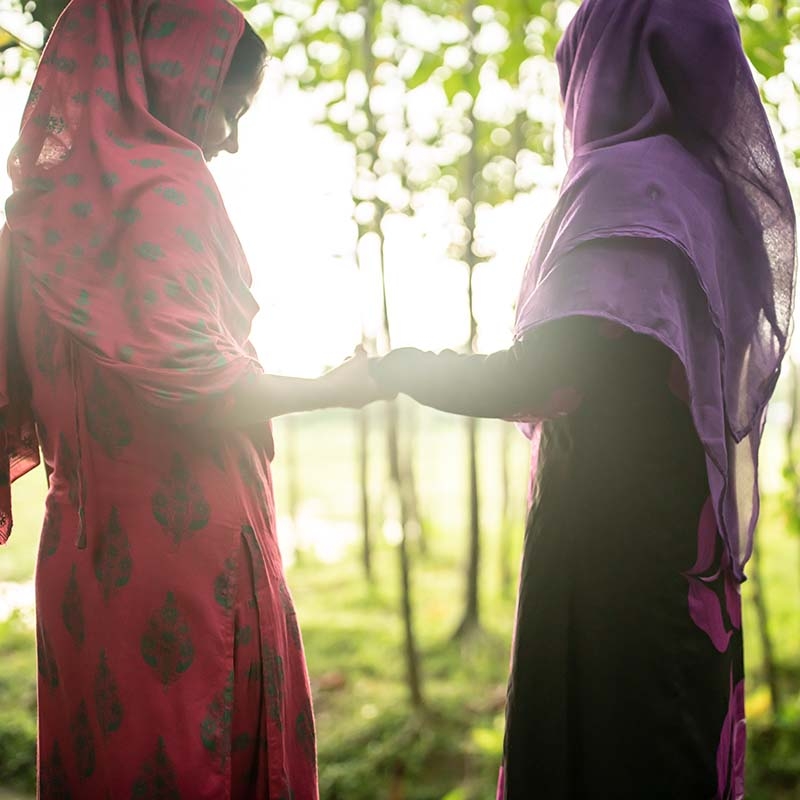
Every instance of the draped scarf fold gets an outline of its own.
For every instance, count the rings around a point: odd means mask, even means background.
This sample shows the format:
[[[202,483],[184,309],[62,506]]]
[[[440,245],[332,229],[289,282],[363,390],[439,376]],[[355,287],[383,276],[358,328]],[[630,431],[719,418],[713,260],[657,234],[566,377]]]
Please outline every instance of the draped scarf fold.
[[[146,404],[185,425],[201,420],[212,406],[226,403],[233,385],[262,370],[248,338],[257,305],[250,291],[251,271],[201,152],[209,116],[245,25],[241,13],[225,0],[72,0],[55,26],[39,65],[9,165],[14,191],[7,204],[7,224],[0,242],[0,294],[6,314],[0,333],[0,439],[5,447],[0,463],[0,542],[11,533],[11,507],[6,485],[35,464],[38,450],[26,382],[16,351],[12,307],[15,282],[28,281],[48,318],[67,332],[76,361],[83,358],[122,377]],[[76,423],[79,446],[82,438],[80,412]]]
[[[719,527],[729,549],[737,577],[743,579],[758,512],[757,459],[766,406],[774,390],[788,343],[792,319],[796,262],[796,225],[793,205],[773,135],[741,43],[738,25],[727,0],[585,0],[565,33],[557,53],[570,162],[555,208],[544,226],[522,280],[515,330],[518,339],[541,322],[576,313],[597,314],[657,337],[679,355],[688,375],[695,426],[708,454],[709,476]],[[620,282],[611,278],[613,255],[606,247],[593,254],[591,244],[622,238],[659,239],[675,247],[674,269],[645,259]],[[687,282],[682,270],[687,263],[694,278]],[[701,292],[705,303],[695,302],[694,290]],[[586,257],[576,267],[576,253]]]

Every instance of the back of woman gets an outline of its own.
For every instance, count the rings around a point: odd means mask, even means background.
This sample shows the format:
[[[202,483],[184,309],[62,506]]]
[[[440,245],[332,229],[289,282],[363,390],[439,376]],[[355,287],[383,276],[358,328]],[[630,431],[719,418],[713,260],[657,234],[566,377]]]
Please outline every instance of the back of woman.
[[[151,785],[159,773],[171,787],[192,786],[196,796],[219,797],[230,779],[234,796],[249,797],[255,783],[266,797],[268,784],[286,781],[313,796],[314,757],[313,722],[298,627],[283,574],[277,540],[266,435],[208,430],[197,419],[195,431],[187,431],[182,420],[149,412],[124,381],[100,368],[49,321],[30,286],[22,287],[17,320],[24,368],[31,377],[32,399],[49,485],[37,570],[37,632],[40,676],[39,707],[42,798],[57,797],[60,790],[74,786],[80,797],[129,796],[132,787]],[[282,747],[264,750],[269,732]]]
[[[278,550],[270,469],[272,442],[266,406],[251,424],[230,418],[238,397],[265,376],[247,336],[257,306],[250,292],[250,270],[205,162],[221,149],[236,150],[235,125],[260,84],[266,49],[238,11],[225,0],[167,3],[144,0],[72,0],[52,33],[35,81],[10,169],[15,185],[3,234],[2,297],[13,311],[2,331],[3,462],[12,479],[35,464],[40,440],[50,487],[37,568],[37,614],[40,798],[317,798],[313,713],[300,634]],[[3,494],[1,539],[10,532],[10,497]]]
[[[758,452],[766,411],[786,352],[793,305],[796,256],[796,217],[777,150],[728,0],[583,0],[557,51],[569,163],[559,197],[526,268],[519,296],[514,347],[485,357],[398,350],[373,364],[373,373],[384,386],[446,411],[516,420],[533,442],[532,504],[526,530],[509,688],[504,756],[498,800],[580,800],[584,798],[738,800],[744,797],[745,711],[739,586],[750,554],[758,511]]]

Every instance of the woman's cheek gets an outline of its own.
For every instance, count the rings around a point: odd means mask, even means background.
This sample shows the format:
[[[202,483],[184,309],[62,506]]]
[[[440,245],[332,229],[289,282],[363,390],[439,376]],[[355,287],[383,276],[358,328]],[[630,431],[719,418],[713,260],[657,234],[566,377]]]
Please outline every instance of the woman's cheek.
[[[206,136],[207,146],[218,146],[225,142],[230,134],[230,129],[223,114],[219,113],[213,113],[210,118]]]

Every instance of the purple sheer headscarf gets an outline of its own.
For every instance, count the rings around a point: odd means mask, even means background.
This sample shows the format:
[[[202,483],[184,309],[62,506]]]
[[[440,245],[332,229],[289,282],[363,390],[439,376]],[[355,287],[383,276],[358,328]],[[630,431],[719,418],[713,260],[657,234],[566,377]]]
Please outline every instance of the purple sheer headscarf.
[[[774,391],[791,326],[796,256],[796,226],[793,205],[774,139],[742,46],[738,25],[727,0],[585,0],[566,32],[557,52],[570,164],[555,208],[544,226],[522,281],[515,330],[517,338],[545,321],[575,314],[600,315],[657,338],[679,355],[688,375],[695,426],[705,447],[718,524],[729,551],[735,575],[742,580],[758,512],[757,457],[767,402]],[[612,239],[657,239],[672,245],[673,258],[658,248],[635,264],[616,264]]]

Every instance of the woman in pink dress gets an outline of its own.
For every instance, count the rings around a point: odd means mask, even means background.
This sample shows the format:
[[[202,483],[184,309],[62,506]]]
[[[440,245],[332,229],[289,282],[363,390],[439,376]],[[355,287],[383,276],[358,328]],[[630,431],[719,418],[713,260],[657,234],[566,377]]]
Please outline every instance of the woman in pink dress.
[[[52,33],[36,77],[9,167],[14,186],[0,248],[0,293],[6,306],[0,344],[0,436],[6,457],[0,460],[0,540],[5,541],[11,530],[10,482],[37,464],[40,444],[50,482],[36,578],[39,687],[39,796],[44,800],[254,798],[306,800],[317,798],[314,721],[300,633],[278,550],[270,466],[274,448],[268,419],[284,413],[336,406],[359,406],[378,397],[362,354],[318,381],[266,376],[247,337],[256,309],[247,262],[205,162],[221,151],[237,151],[237,126],[259,86],[266,61],[264,44],[227,0],[72,0]]]

